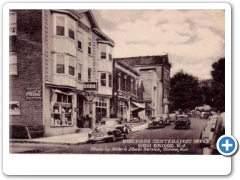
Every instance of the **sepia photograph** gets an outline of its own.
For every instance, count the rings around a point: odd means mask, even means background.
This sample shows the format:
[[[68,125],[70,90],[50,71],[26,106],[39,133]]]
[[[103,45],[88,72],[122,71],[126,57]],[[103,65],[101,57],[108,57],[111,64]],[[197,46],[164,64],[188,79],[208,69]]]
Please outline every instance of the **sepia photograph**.
[[[225,134],[225,9],[157,9],[9,9],[9,154],[77,154],[160,155],[219,155],[216,145],[218,138]]]

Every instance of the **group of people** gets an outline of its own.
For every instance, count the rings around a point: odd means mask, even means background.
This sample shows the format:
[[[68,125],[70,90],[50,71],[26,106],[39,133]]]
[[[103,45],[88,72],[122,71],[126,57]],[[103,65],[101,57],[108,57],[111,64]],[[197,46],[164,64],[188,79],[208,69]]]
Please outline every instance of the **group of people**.
[[[92,120],[93,122],[92,116],[92,112],[91,112],[85,116],[84,117],[83,113],[78,113],[77,120],[77,124],[78,128],[92,128]]]

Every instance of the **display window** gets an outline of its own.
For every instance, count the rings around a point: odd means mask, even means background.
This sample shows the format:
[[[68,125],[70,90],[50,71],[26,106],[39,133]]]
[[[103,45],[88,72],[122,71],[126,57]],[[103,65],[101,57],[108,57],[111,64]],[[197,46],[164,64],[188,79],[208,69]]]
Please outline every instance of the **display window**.
[[[51,122],[51,126],[71,126],[73,125],[72,116],[73,111],[72,106],[72,97],[73,96],[64,94],[58,93],[55,94],[56,98],[56,101],[53,106]]]

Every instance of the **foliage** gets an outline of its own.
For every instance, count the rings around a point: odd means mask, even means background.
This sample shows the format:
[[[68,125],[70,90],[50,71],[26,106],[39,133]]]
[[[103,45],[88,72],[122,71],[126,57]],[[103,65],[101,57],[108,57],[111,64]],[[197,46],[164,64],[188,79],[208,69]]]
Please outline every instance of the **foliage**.
[[[199,88],[198,78],[183,72],[184,71],[180,71],[171,78],[170,83],[170,88],[171,86],[170,93],[170,102],[171,102],[170,106],[171,110],[180,110],[178,109],[185,110],[192,110],[202,102],[202,95],[200,87]]]
[[[223,112],[225,111],[225,58],[221,58],[219,61],[212,64],[213,69],[211,72],[211,73],[213,80],[212,93],[213,91],[213,106],[219,110]]]

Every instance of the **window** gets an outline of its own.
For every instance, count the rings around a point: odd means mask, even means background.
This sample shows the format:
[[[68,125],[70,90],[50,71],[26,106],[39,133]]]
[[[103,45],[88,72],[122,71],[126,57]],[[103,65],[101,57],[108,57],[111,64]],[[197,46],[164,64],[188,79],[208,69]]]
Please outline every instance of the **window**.
[[[9,31],[10,37],[12,35],[16,35],[17,31],[17,13],[15,12],[10,12],[9,17],[10,15],[9,19],[10,17],[9,21],[10,25],[9,23]]]
[[[101,86],[106,86],[106,73],[101,73]]]
[[[69,38],[73,39],[74,41],[75,39],[75,32],[74,21],[70,19],[68,19],[68,26],[69,30],[68,28],[69,32],[69,35],[68,33]]]
[[[65,60],[64,55],[56,55],[56,63],[57,61],[56,66],[57,66],[56,69],[57,67],[56,71],[57,73],[64,74],[65,72]]]
[[[109,60],[112,60],[112,47],[109,47]]]
[[[65,17],[59,16],[57,16],[56,19],[56,35],[64,36],[65,34]]]
[[[109,54],[109,60],[112,60],[112,56],[113,55]]]
[[[134,84],[133,79],[131,79],[131,92],[134,93],[134,89],[133,84],[133,82]]]
[[[107,58],[106,53],[107,55],[107,46],[102,44],[100,47],[100,49],[101,57],[100,55],[101,59],[106,59]]]
[[[121,73],[118,73],[118,90],[121,90]]]
[[[77,68],[78,70],[78,80],[81,81],[82,79],[82,65],[80,64],[79,63]]]
[[[88,69],[88,82],[91,82],[91,77],[92,71],[89,67]]]
[[[90,40],[88,43],[88,54],[90,54],[91,55],[92,51],[91,53],[92,49],[92,44]]]
[[[9,70],[9,74],[12,75],[18,75],[17,66],[17,54],[13,52],[11,53],[10,54]]]
[[[81,33],[79,31],[77,34],[78,45],[77,43],[78,47],[78,49],[82,50],[82,44],[83,38]]]
[[[109,80],[108,78],[109,82],[109,87],[112,87],[112,76],[113,75],[109,74]]]
[[[60,126],[64,125],[65,126],[72,125],[72,111],[73,113],[72,104],[72,96],[65,93],[57,93],[56,96],[56,101],[53,106],[52,116],[51,121],[51,125],[54,126]]]
[[[71,57],[68,57],[68,63],[69,71],[69,75],[75,76],[75,59]]]

